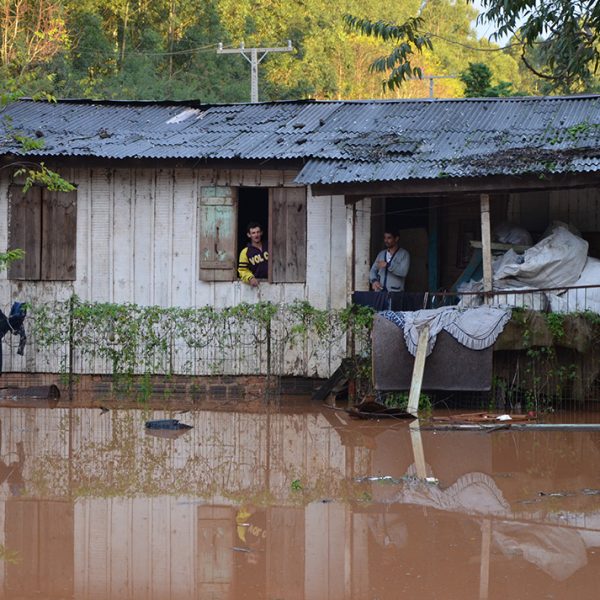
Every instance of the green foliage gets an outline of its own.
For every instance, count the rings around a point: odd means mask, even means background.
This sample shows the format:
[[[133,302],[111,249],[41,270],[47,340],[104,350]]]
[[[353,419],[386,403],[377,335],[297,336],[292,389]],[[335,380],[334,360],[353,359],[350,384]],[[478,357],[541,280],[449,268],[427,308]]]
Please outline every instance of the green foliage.
[[[485,63],[469,63],[468,68],[461,73],[460,78],[465,85],[465,97],[499,97],[510,96],[512,84],[504,81],[499,82],[497,85],[492,85],[492,71]]]
[[[63,178],[57,173],[47,168],[42,161],[38,167],[32,168],[21,168],[16,170],[14,176],[25,176],[25,181],[23,191],[27,192],[32,186],[37,185],[47,188],[51,191],[64,192],[68,192],[76,190],[75,186]]]
[[[27,136],[22,135],[18,134],[13,134],[14,140],[20,145],[21,151],[25,153],[36,150],[41,150],[44,146],[44,139],[34,139]]]
[[[295,492],[302,491],[303,487],[301,481],[297,479],[296,479],[291,482],[291,490]]]
[[[384,87],[391,91],[400,87],[403,82],[413,78],[422,78],[423,73],[421,67],[413,65],[410,57],[417,52],[422,53],[424,49],[433,49],[430,37],[422,33],[423,19],[419,17],[411,17],[403,24],[397,25],[383,21],[374,21],[345,14],[344,20],[350,29],[381,40],[395,44],[390,53],[375,60],[370,66],[370,70],[379,73],[390,73],[383,83]]]
[[[68,372],[68,349],[71,345],[83,363],[93,365],[100,361],[113,374],[117,391],[129,394],[135,392],[139,400],[146,401],[152,391],[150,376],[160,374],[169,376],[174,373],[195,374],[199,361],[204,361],[204,369],[216,374],[224,372],[228,360],[244,369],[244,355],[265,357],[267,374],[277,374],[290,349],[301,346],[307,358],[315,360],[328,356],[332,349],[338,347],[346,335],[352,335],[358,347],[366,347],[373,315],[362,310],[318,310],[305,302],[277,305],[267,302],[253,304],[243,303],[236,306],[218,309],[208,306],[196,308],[166,308],[128,304],[90,303],[73,296],[70,301],[32,306],[30,310],[30,320],[37,347],[59,353],[64,372]],[[141,385],[133,386],[141,376]]]
[[[506,52],[496,52],[490,42],[478,40],[472,25],[477,13],[468,3],[451,0],[407,0],[392,7],[382,0],[338,0],[334,11],[326,0],[305,0],[299,4],[277,0],[206,0],[198,4],[188,0],[34,0],[18,5],[27,9],[20,20],[10,13],[0,14],[0,27],[14,43],[2,55],[0,43],[0,73],[3,91],[32,96],[46,93],[61,97],[154,100],[172,99],[176,100],[199,99],[206,103],[247,101],[249,96],[249,66],[241,56],[216,54],[216,44],[256,46],[284,45],[291,38],[296,52],[268,55],[259,68],[261,100],[279,100],[312,97],[324,99],[398,97],[426,97],[427,84],[417,79],[421,73],[456,75],[468,61],[486,61],[500,79],[513,82],[515,89],[522,85],[517,59]],[[437,80],[438,95],[457,96],[463,91],[459,80]],[[48,18],[37,23],[33,18],[36,9],[43,8]],[[388,73],[383,90],[381,72]]]
[[[565,315],[561,313],[547,313],[546,316],[546,320],[549,329],[552,334],[554,340],[559,341],[565,336],[564,324],[565,320]]]
[[[4,252],[0,252],[0,271],[5,269],[13,262],[17,260],[21,260],[25,256],[25,252],[21,249],[15,249]]]
[[[395,408],[406,411],[408,406],[409,396],[409,392],[390,392],[384,395],[384,403],[387,408]],[[432,410],[432,405],[430,396],[422,392],[419,397],[418,412],[429,414]]]
[[[589,88],[596,73],[600,58],[598,35],[600,23],[600,2],[596,0],[554,0],[550,1],[518,0],[479,0],[484,11],[482,19],[494,25],[496,30],[492,37],[498,39],[507,36],[513,36],[511,41],[518,49],[521,59],[527,68],[539,77],[548,81],[553,89],[572,90]]]

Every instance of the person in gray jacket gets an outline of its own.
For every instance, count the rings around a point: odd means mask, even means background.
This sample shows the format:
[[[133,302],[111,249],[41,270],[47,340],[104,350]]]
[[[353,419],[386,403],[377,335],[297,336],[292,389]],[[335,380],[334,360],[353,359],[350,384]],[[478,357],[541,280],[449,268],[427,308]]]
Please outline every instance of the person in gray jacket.
[[[395,292],[404,291],[405,279],[409,269],[410,263],[410,257],[408,252],[399,246],[399,236],[395,232],[384,231],[384,241],[385,249],[378,254],[370,270],[370,280],[371,286],[374,291],[384,291]]]

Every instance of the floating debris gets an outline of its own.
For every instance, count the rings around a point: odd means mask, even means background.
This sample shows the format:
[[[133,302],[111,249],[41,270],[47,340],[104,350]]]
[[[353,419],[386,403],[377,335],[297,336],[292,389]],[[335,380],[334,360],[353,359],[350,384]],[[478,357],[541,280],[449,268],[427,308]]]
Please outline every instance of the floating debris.
[[[543,497],[571,497],[575,495],[573,492],[548,492],[540,491],[539,493],[538,491],[538,496]]]
[[[414,476],[404,476],[400,478],[395,478],[386,474],[386,476],[367,476],[355,478],[355,482],[359,483],[370,482],[377,482],[395,484],[399,484],[409,482],[415,483],[416,482],[423,482],[432,485],[439,485],[439,480],[434,477],[429,477],[421,478]]]
[[[176,439],[189,431],[193,427],[189,425],[180,422],[176,419],[165,419],[161,420],[146,421],[145,428],[146,434],[156,437],[171,439]]]
[[[160,420],[156,420],[146,421],[145,425],[146,429],[173,430],[187,430],[192,428],[192,425],[182,424],[179,420],[175,419],[164,419]]]

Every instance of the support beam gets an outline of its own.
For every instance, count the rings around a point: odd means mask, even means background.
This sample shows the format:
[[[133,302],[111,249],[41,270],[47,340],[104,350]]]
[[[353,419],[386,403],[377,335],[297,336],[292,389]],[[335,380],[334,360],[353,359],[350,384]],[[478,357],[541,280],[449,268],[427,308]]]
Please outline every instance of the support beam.
[[[428,218],[429,222],[428,235],[428,288],[430,292],[437,292],[439,284],[439,228],[439,205],[437,197],[429,200]]]
[[[521,191],[555,189],[568,189],[584,187],[597,187],[600,183],[600,175],[596,173],[577,174],[573,173],[550,175],[542,179],[538,176],[531,175],[491,176],[487,177],[414,179],[384,182],[380,181],[324,184],[316,183],[311,185],[313,196],[332,195],[344,195],[350,198],[386,196],[411,197],[422,195],[469,194],[477,194],[482,192],[499,193],[515,193]]]
[[[418,409],[424,373],[430,328],[429,321],[420,329],[414,364],[407,408],[407,412],[413,416],[418,417]]]
[[[492,265],[491,242],[490,209],[490,200],[488,194],[480,194],[480,201],[481,223],[482,248],[483,270],[483,283],[485,292],[491,292],[493,287],[492,280]]]

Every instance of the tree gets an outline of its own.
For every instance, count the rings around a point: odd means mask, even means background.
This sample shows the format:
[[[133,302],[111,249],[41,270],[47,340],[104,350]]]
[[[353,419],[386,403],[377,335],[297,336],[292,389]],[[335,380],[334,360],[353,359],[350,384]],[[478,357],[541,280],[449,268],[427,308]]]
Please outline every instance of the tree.
[[[8,0],[0,0],[0,75],[4,81],[4,89],[8,80],[18,87],[26,80],[36,78],[36,70],[39,65],[46,63],[59,51],[66,41],[66,32],[61,3],[57,0],[32,0],[28,1]]]
[[[394,45],[390,53],[375,60],[370,67],[371,71],[384,73],[389,72],[388,78],[383,83],[384,89],[395,90],[406,80],[414,78],[422,78],[423,73],[421,67],[412,63],[412,56],[425,50],[433,48],[430,36],[420,32],[424,21],[421,17],[412,17],[399,25],[383,21],[374,22],[368,19],[360,18],[350,15],[345,15],[345,20],[349,28],[382,40],[386,42],[391,41]]]
[[[600,0],[479,0],[484,11],[479,19],[493,24],[497,29],[491,38],[497,40],[508,35],[513,36],[512,43],[520,49],[520,57],[524,64],[538,76],[552,83],[553,87],[566,90],[588,88],[593,82],[593,78],[598,69],[600,58],[599,42],[600,14]],[[537,54],[537,65],[532,58],[532,54]]]
[[[502,81],[496,85],[492,85],[492,79],[493,75],[491,70],[485,63],[469,63],[468,68],[460,74],[460,79],[465,85],[465,97],[501,97],[510,96],[512,84],[508,82]]]

